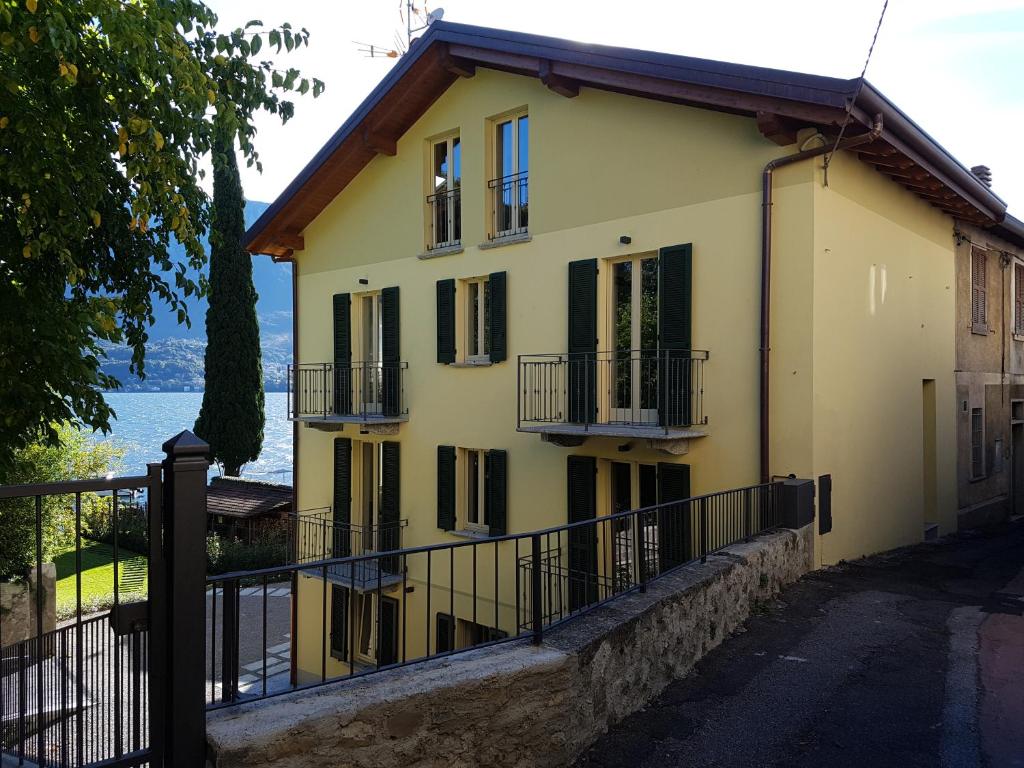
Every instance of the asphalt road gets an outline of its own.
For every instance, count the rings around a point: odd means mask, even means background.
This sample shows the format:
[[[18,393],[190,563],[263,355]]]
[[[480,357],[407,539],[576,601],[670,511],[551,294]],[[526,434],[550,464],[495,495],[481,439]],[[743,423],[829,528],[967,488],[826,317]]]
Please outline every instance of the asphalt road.
[[[621,722],[577,761],[577,768],[691,766],[706,768],[741,766],[848,767],[921,766],[950,768],[1024,766],[1024,520],[979,532],[969,533],[815,572],[791,587],[709,655],[687,677],[672,684],[644,710]]]

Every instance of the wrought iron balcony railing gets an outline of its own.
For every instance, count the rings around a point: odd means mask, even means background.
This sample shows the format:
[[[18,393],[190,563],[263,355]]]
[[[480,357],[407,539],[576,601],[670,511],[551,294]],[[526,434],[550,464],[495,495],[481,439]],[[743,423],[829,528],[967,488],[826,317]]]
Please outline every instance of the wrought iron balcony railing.
[[[488,185],[490,192],[492,211],[492,225],[491,240],[524,234],[528,231],[529,201],[528,172],[522,172],[489,181]]]
[[[404,375],[408,366],[406,362],[361,361],[349,363],[317,363],[290,365],[288,371],[288,411],[290,419],[306,421],[377,421],[391,422],[407,420],[408,414],[404,389]]]
[[[704,367],[710,353],[700,350],[618,350],[604,352],[525,355],[519,356],[518,377],[518,426],[529,431],[539,431],[537,427],[545,425],[610,425],[679,428],[692,427],[708,423],[703,409]]]
[[[360,556],[375,553],[387,553],[402,548],[403,531],[409,521],[405,519],[371,525],[361,525],[336,521],[330,508],[325,507],[301,512],[290,516],[290,550],[294,564],[323,561],[327,559]],[[393,577],[403,572],[400,558],[396,555],[361,561],[354,570],[347,569],[343,576],[353,582],[352,586],[358,589],[368,586],[376,586],[380,577]],[[328,573],[329,577],[339,574]]]
[[[461,244],[461,192],[459,188],[430,194],[426,199],[429,212],[430,230],[430,239],[427,250],[433,250],[445,248],[453,248]]]

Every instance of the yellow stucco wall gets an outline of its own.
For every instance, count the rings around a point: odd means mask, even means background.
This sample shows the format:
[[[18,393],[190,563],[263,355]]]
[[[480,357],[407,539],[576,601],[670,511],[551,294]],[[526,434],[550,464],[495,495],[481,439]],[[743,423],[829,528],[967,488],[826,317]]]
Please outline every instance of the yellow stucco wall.
[[[758,336],[760,257],[760,172],[767,160],[789,152],[763,139],[751,119],[586,89],[575,99],[560,98],[533,79],[480,69],[474,78],[457,81],[399,141],[397,157],[377,157],[304,232],[306,248],[297,257],[300,362],[322,362],[332,358],[331,295],[400,286],[401,358],[409,363],[405,385],[409,419],[393,438],[401,443],[401,494],[406,546],[461,540],[436,527],[436,446],[508,450],[508,531],[521,532],[566,523],[566,455],[599,456],[599,511],[609,509],[607,461],[688,463],[694,495],[750,484],[758,480]],[[859,163],[839,158],[833,166],[831,188],[824,190],[810,162],[784,169],[776,175],[773,299],[773,473],[833,474],[835,531],[819,543],[825,563],[921,539],[921,378],[936,379],[940,437],[951,441],[939,449],[942,521],[945,531],[956,519],[945,507],[953,489],[952,406],[952,251],[947,220]],[[572,260],[644,253],[679,243],[693,243],[693,348],[709,350],[704,397],[708,436],[692,440],[687,455],[672,457],[635,441],[627,454],[617,450],[625,439],[592,438],[579,448],[560,448],[516,431],[516,355],[566,351],[567,265]],[[436,280],[484,275],[502,269],[508,278],[508,361],[486,368],[457,368],[436,364]],[[480,249],[486,238],[486,118],[525,105],[530,115],[530,242]],[[418,259],[424,248],[424,180],[428,139],[455,129],[462,135],[463,253]],[[334,435],[374,440],[351,425],[336,433],[299,429],[298,509],[330,506]],[[319,627],[323,599],[316,580],[300,580],[300,614]],[[868,312],[868,276],[872,264],[885,264],[889,280],[886,297]],[[314,628],[299,651],[300,669],[318,675],[320,651]],[[409,615],[425,615],[425,586],[407,594]],[[408,624],[408,643],[424,647],[422,619]],[[514,605],[514,584],[506,583],[500,600]],[[409,579],[423,581],[423,566],[411,564]],[[515,560],[504,544],[501,559]]]
[[[834,531],[817,542],[821,562],[830,563],[922,540],[924,522],[938,523],[940,534],[956,531],[956,452],[953,379],[955,356],[954,327],[955,299],[952,220],[848,154],[837,158],[830,169],[828,188],[824,186],[820,163],[815,163],[813,281],[813,476],[832,473]],[[925,380],[934,380],[935,465],[928,482],[935,482],[934,509],[925,511],[924,423]]]

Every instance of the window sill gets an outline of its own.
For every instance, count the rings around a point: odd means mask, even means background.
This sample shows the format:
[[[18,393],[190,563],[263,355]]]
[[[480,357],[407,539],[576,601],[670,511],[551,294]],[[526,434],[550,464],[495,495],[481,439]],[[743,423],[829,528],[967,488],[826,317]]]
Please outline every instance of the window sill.
[[[443,247],[425,251],[416,257],[421,260],[426,260],[439,257],[461,253],[465,250],[461,242],[460,244]]]
[[[978,335],[987,336],[990,332],[987,326],[971,326],[971,334]]]
[[[474,540],[486,540],[492,538],[488,532],[464,529],[450,530],[446,533],[462,538]]]
[[[478,247],[483,250],[509,245],[528,242],[532,240],[532,236],[529,232],[497,238],[480,243]]]
[[[972,477],[969,479],[969,483],[973,484],[982,482],[988,479],[989,475],[985,474],[980,476]]]
[[[1024,342],[1024,334],[1014,333],[1013,336],[1013,340],[1015,341]]]
[[[455,368],[480,368],[492,366],[494,363],[489,360],[484,359],[484,360],[475,361],[469,360],[452,363],[448,364],[448,367]]]

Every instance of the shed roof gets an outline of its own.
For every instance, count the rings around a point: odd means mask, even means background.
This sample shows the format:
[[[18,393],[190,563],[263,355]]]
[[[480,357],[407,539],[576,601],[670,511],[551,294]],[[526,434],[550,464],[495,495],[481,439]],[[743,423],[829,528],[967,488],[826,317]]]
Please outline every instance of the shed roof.
[[[883,132],[878,140],[855,148],[862,160],[950,215],[987,227],[1001,223],[1006,215],[1006,204],[909,117],[867,81],[827,77],[642,50],[582,43],[551,37],[438,21],[426,31],[247,232],[245,245],[251,252],[283,257],[303,248],[302,231],[377,154],[396,154],[397,141],[456,79],[473,75],[477,66],[537,77],[553,91],[571,97],[583,86],[755,117],[763,134],[785,146],[798,127],[814,126],[827,135],[837,133],[849,104],[853,122],[846,135],[869,130],[878,114],[883,118]]]
[[[230,477],[216,477],[211,482],[207,490],[207,514],[242,518],[251,518],[290,511],[293,491],[291,486]]]

